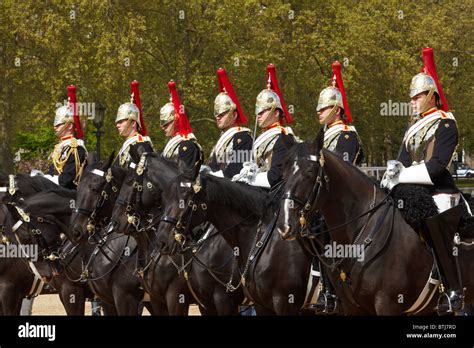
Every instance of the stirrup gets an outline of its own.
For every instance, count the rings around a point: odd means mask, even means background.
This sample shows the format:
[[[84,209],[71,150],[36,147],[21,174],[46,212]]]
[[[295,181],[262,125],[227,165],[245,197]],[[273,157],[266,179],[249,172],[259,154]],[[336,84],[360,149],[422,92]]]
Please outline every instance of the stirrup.
[[[335,314],[337,309],[337,296],[331,293],[327,292],[323,293],[321,293],[316,304],[311,305],[309,308],[317,313],[326,314],[330,315],[331,314]]]
[[[459,291],[451,291],[450,294],[443,292],[440,295],[438,299],[437,305],[434,309],[439,315],[443,315],[454,314],[463,310],[464,308],[464,294]],[[456,306],[456,308],[453,308],[453,299],[460,302],[460,306]],[[458,298],[452,298],[456,296]]]

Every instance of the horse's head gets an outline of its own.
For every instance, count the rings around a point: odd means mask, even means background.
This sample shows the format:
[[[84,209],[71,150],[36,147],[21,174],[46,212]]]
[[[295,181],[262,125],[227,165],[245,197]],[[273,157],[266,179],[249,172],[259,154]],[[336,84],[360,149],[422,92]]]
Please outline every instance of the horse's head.
[[[86,160],[80,182],[77,188],[77,197],[75,205],[76,207],[71,217],[72,237],[72,241],[78,243],[87,241],[88,235],[95,231],[95,226],[107,213],[106,208],[111,209],[109,201],[109,196],[118,192],[119,184],[114,176],[112,164],[114,156],[113,152],[106,161],[97,162],[91,154]]]
[[[196,166],[192,168],[186,168],[182,162],[178,161],[178,170],[173,173],[175,174],[161,179],[168,183],[163,185],[162,198],[162,202],[163,214],[157,230],[157,243],[161,253],[173,255],[177,250],[177,244],[183,249],[187,241],[193,238],[191,230],[205,220],[199,213],[207,209],[206,203],[197,203],[198,197],[202,193],[200,179],[197,173]]]
[[[5,233],[10,241],[14,244],[18,246],[18,257],[23,257],[34,263],[35,266],[44,281],[50,281],[52,277],[58,274],[54,261],[59,258],[59,249],[64,239],[67,232],[67,224],[71,209],[69,203],[74,197],[75,193],[67,189],[65,194],[54,191],[41,192],[28,198],[23,204],[15,206],[8,204],[8,209],[13,219],[13,223],[10,230]]]
[[[111,218],[115,230],[120,233],[128,234],[132,234],[140,230],[141,226],[147,219],[149,214],[153,208],[159,208],[161,199],[161,191],[160,186],[163,180],[157,180],[163,171],[160,165],[162,161],[156,154],[148,153],[143,153],[138,161],[138,164],[134,164],[127,174],[122,185],[117,199],[114,206]]]
[[[324,139],[324,132],[322,128],[313,142],[309,143],[300,143],[293,147],[289,153],[284,164],[283,171],[283,175],[285,182],[283,189],[283,193],[282,200],[276,227],[282,239],[292,240],[296,238],[298,227],[306,228],[308,213],[314,209],[323,176],[322,170],[324,163],[322,152]]]
[[[15,175],[0,175],[0,202],[5,204],[12,203],[20,204],[25,198],[42,191],[57,188],[57,185],[43,176],[34,176],[32,177],[26,174],[19,174]]]

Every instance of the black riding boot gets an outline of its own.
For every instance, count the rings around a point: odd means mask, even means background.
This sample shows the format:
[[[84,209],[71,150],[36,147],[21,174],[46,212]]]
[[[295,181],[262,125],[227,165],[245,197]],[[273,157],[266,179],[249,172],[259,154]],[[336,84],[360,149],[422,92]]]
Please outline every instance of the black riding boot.
[[[445,291],[439,296],[438,305],[435,309],[440,315],[455,313],[463,309],[464,301],[464,295],[462,285],[461,273],[457,253],[454,253],[453,247],[454,247],[453,239],[458,227],[462,212],[461,206],[457,206],[426,220],[426,233],[434,255],[441,277]]]
[[[337,297],[334,293],[334,290],[330,281],[327,275],[327,271],[320,267],[321,278],[323,286],[318,298],[318,300],[315,306],[315,309],[317,313],[333,314],[335,312],[337,303]]]

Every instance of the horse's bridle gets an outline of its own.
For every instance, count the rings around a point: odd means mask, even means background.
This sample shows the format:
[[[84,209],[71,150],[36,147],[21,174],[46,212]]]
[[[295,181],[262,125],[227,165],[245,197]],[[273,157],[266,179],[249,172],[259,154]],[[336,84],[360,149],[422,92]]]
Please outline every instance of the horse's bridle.
[[[95,221],[97,215],[103,207],[109,198],[109,194],[118,192],[118,189],[116,185],[113,181],[113,177],[111,168],[108,168],[107,172],[97,169],[92,170],[91,174],[92,173],[101,177],[105,177],[106,181],[94,208],[95,209],[91,210],[79,207],[75,209],[75,213],[86,215],[88,218],[86,228],[89,234],[91,234],[95,231],[96,219]],[[110,187],[112,192],[107,193],[107,189]]]
[[[298,204],[302,208],[299,212],[300,234],[304,236],[304,232],[307,228],[307,216],[318,197],[322,186],[323,186],[323,182],[328,182],[329,178],[324,174],[324,157],[321,151],[318,156],[313,155],[309,155],[308,157],[303,159],[314,162],[319,162],[320,166],[319,167],[318,173],[311,191],[308,197],[305,202],[299,198],[286,193],[281,197],[282,201],[289,200]],[[295,158],[295,162],[302,159]]]
[[[177,187],[178,192],[180,187],[184,187],[192,189],[192,194],[187,203],[184,211],[179,218],[175,218],[168,215],[163,216],[160,221],[162,221],[173,225],[174,237],[175,241],[182,246],[185,240],[183,233],[184,231],[188,230],[194,213],[198,211],[200,207],[205,217],[207,213],[207,205],[205,202],[201,203],[195,203],[195,196],[199,193],[202,188],[199,175],[195,183],[181,181]]]
[[[115,203],[125,208],[127,215],[127,219],[128,223],[132,225],[135,229],[138,234],[143,231],[147,228],[140,228],[140,224],[142,217],[139,211],[140,204],[142,199],[142,195],[144,187],[145,187],[151,191],[154,191],[154,187],[153,183],[149,180],[146,169],[147,162],[146,157],[149,153],[143,153],[141,157],[140,161],[136,169],[137,176],[132,179],[133,181],[132,187],[133,191],[129,201],[126,201],[118,197]],[[148,179],[147,185],[143,185],[146,177]],[[130,204],[135,194],[134,205]]]

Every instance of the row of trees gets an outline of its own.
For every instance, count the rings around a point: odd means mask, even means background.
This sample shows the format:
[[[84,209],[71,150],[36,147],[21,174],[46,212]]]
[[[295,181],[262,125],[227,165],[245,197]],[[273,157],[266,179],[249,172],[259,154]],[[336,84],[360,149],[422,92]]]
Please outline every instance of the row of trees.
[[[265,68],[270,61],[276,65],[280,86],[295,120],[294,130],[303,139],[314,137],[318,128],[315,109],[319,93],[331,77],[331,62],[337,59],[343,64],[343,74],[355,125],[361,137],[369,165],[379,165],[396,156],[407,119],[406,108],[411,77],[420,70],[422,46],[434,47],[438,72],[460,131],[460,144],[468,153],[474,150],[474,126],[470,119],[473,109],[472,29],[473,1],[422,1],[414,2],[380,1],[361,2],[357,1],[207,0],[183,1],[58,0],[26,1],[3,0],[0,4],[0,89],[0,171],[13,171],[13,154],[21,148],[28,151],[22,157],[45,160],[55,141],[52,126],[55,107],[66,99],[66,85],[75,84],[78,88],[78,100],[89,105],[99,101],[108,108],[102,147],[105,154],[119,147],[122,141],[113,127],[118,106],[129,100],[129,83],[134,79],[139,80],[145,119],[156,148],[161,149],[166,142],[159,128],[159,108],[169,100],[167,81],[175,79],[195,133],[208,154],[219,134],[213,119],[213,101],[218,92],[216,73],[218,67],[226,68],[253,128],[255,97],[265,86]],[[88,122],[87,145],[92,150],[95,145],[92,122]]]

